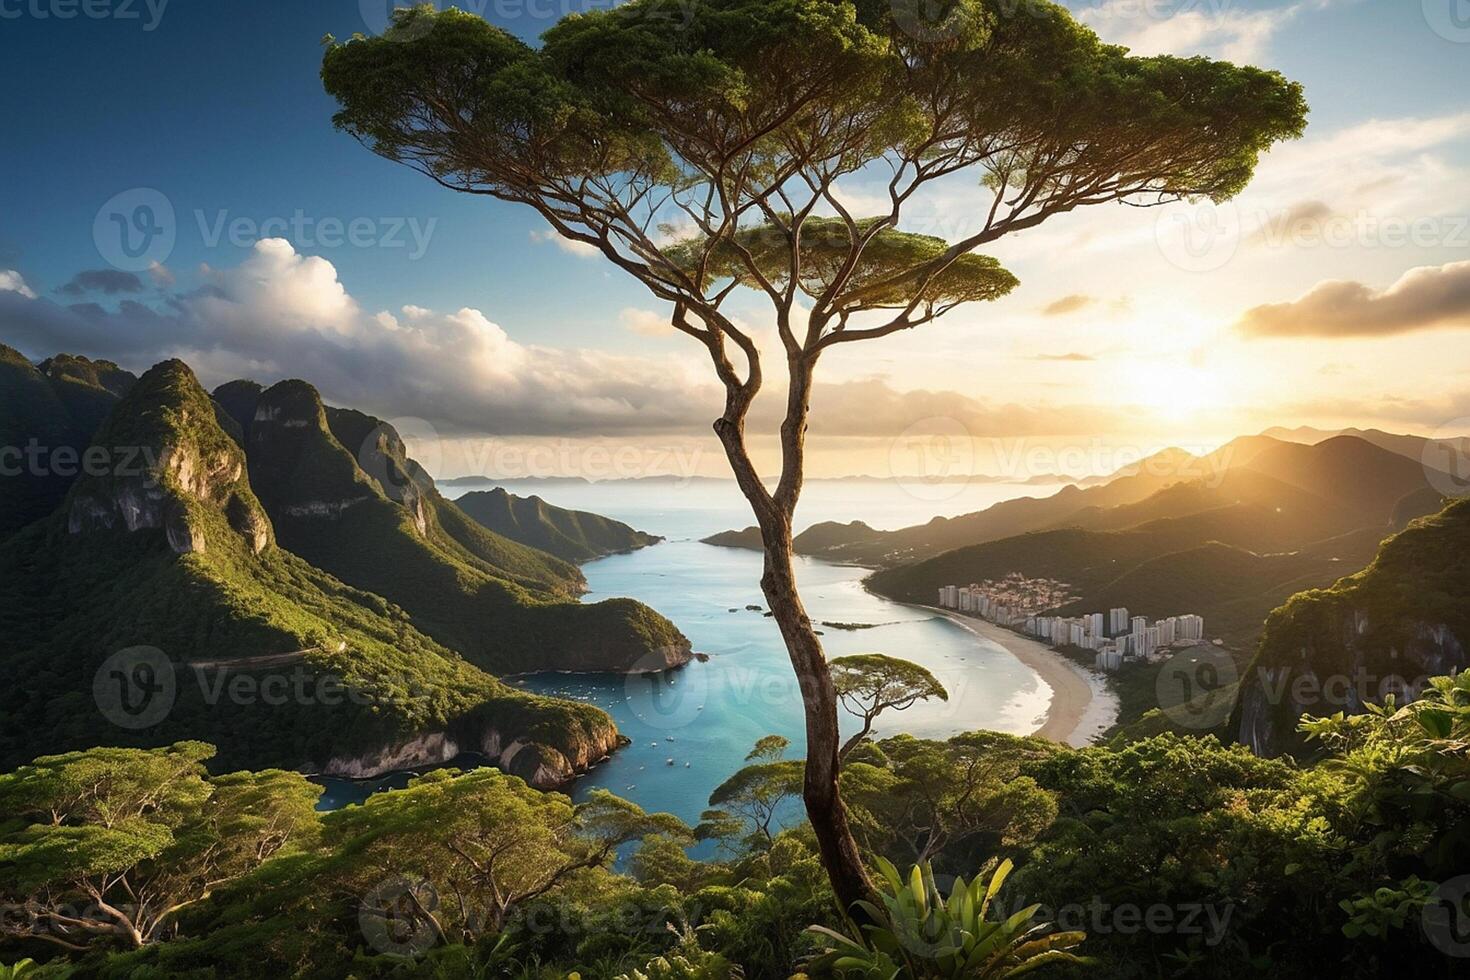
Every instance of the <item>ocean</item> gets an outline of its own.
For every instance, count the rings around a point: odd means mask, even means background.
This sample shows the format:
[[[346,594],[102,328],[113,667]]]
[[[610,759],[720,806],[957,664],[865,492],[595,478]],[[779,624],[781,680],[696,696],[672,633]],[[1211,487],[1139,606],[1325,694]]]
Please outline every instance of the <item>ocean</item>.
[[[584,564],[590,589],[586,601],[616,596],[636,597],[670,618],[709,659],[660,676],[538,674],[513,680],[525,689],[594,704],[608,711],[632,743],[573,784],[570,795],[579,799],[595,788],[606,788],[652,811],[671,812],[692,824],[697,822],[711,792],[741,766],[756,739],[771,733],[788,737],[792,759],[804,754],[802,715],[796,684],[774,622],[766,616],[758,583],[761,561],[758,553],[701,544],[699,537],[752,523],[733,484],[701,480],[682,485],[667,480],[592,485],[561,481],[507,481],[500,485],[519,495],[537,494],[554,505],[598,512],[667,539],[654,546]],[[877,737],[904,732],[933,739],[981,728],[1016,734],[1034,732],[1044,717],[1052,692],[1039,676],[1002,648],[922,609],[894,603],[863,590],[865,569],[800,558],[797,571],[802,594],[829,657],[876,651],[918,662],[932,671],[949,691],[949,701],[923,703],[878,718]],[[939,513],[962,514],[1018,494],[1018,487],[994,484],[965,487],[949,501],[919,500],[895,484],[872,481],[816,481],[809,484],[798,517],[798,527],[820,520],[861,520],[886,529],[923,521]],[[365,782],[328,780],[324,807],[340,806],[406,781],[407,773]],[[822,626],[822,622],[866,625],[854,631]],[[856,731],[858,719],[844,713],[844,732]],[[452,497],[477,487],[460,485],[444,488]],[[1024,493],[1051,492],[1027,486]]]

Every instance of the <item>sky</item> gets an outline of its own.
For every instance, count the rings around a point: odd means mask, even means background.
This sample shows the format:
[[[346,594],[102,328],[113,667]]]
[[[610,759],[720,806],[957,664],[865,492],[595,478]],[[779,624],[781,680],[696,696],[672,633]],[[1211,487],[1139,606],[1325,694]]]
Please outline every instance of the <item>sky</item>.
[[[702,350],[667,327],[668,310],[606,261],[559,239],[527,208],[454,193],[374,155],[330,124],[334,107],[318,81],[322,36],[381,30],[392,0],[0,0],[0,82],[7,99],[0,170],[0,340],[37,359],[62,351],[112,359],[137,372],[170,355],[185,358],[207,386],[245,375],[266,383],[303,376],[329,400],[391,419],[439,476],[727,474],[709,427],[720,402]],[[817,476],[982,472],[1014,478],[1104,472],[1165,444],[1199,450],[1268,426],[1364,426],[1447,435],[1470,431],[1470,4],[1462,0],[1088,0],[1067,5],[1105,39],[1144,53],[1203,54],[1275,68],[1303,84],[1312,110],[1307,135],[1266,155],[1251,186],[1231,204],[1085,208],[991,246],[1022,285],[1002,301],[962,307],[919,331],[832,350],[815,397],[809,471]],[[916,202],[903,227],[953,239],[972,227],[985,196],[973,181],[952,179]],[[562,15],[606,0],[468,0],[462,5],[532,41]],[[750,424],[759,462],[772,469],[776,391],[767,391]],[[738,300],[735,313],[760,334],[771,317],[754,295]],[[855,177],[839,189],[854,208],[873,200],[877,185]]]

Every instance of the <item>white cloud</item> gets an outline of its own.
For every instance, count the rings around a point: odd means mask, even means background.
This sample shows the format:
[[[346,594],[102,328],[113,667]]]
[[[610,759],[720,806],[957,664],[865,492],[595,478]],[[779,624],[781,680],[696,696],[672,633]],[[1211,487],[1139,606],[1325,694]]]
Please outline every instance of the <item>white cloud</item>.
[[[662,337],[672,335],[675,331],[667,315],[644,309],[629,307],[620,310],[619,321],[623,327],[636,334],[652,337]]]
[[[531,241],[538,244],[553,244],[564,252],[578,257],[587,258],[599,256],[601,252],[593,245],[564,237],[553,230],[546,229],[542,230],[531,230],[530,235]]]
[[[1262,58],[1276,33],[1296,16],[1300,8],[1297,4],[1263,11],[1236,10],[1230,3],[1169,2],[1165,0],[1105,0],[1099,3],[1073,8],[1077,19],[1095,30],[1105,41],[1124,45],[1140,55],[1172,54],[1177,55],[1207,54],[1233,61],[1253,62]]]
[[[237,267],[202,269],[206,285],[196,292],[172,298],[162,311],[127,299],[112,311],[90,303],[65,306],[29,293],[0,292],[0,323],[6,323],[6,340],[37,357],[60,351],[110,357],[140,371],[163,357],[178,356],[191,364],[209,386],[241,376],[267,383],[292,377],[309,380],[331,404],[350,406],[388,418],[414,417],[426,420],[447,438],[470,435],[584,437],[706,436],[724,400],[703,351],[691,341],[688,350],[657,357],[622,355],[599,350],[559,348],[523,343],[481,311],[467,307],[445,312],[407,304],[394,311],[367,311],[346,291],[328,260],[300,255],[284,240],[261,241]],[[1075,431],[1102,418],[1126,424],[1110,410],[991,403],[952,391],[898,390],[885,379],[867,377],[817,386],[814,432],[840,438],[890,438],[920,420],[937,416],[954,420],[976,435]],[[784,399],[778,368],[774,368],[750,421],[755,432],[774,432]],[[668,322],[651,311],[628,308],[619,319],[634,329]],[[769,326],[738,320],[769,351],[780,349]]]
[[[28,299],[35,299],[36,295],[28,286],[21,275],[13,270],[0,269],[0,291],[4,291],[16,293]]]

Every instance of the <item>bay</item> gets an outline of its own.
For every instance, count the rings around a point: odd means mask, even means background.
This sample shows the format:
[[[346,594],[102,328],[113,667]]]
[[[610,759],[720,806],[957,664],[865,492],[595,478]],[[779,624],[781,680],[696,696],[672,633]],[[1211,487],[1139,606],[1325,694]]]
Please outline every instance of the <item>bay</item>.
[[[652,811],[672,812],[691,824],[697,822],[711,792],[740,767],[757,738],[774,733],[790,738],[789,758],[805,753],[802,714],[797,686],[775,623],[764,614],[758,552],[704,545],[698,538],[750,523],[743,499],[730,482],[645,480],[589,484],[573,481],[507,481],[500,485],[520,495],[536,494],[556,506],[595,511],[667,539],[655,546],[586,563],[587,602],[620,595],[640,599],[671,619],[709,659],[666,674],[637,676],[540,674],[511,679],[524,689],[596,705],[609,712],[631,743],[568,788],[575,800],[603,787]],[[980,728],[1028,735],[1043,722],[1052,691],[1040,677],[1004,649],[922,609],[894,603],[865,591],[861,583],[867,569],[799,558],[797,573],[803,597],[829,657],[877,651],[917,662],[933,672],[950,693],[948,702],[931,701],[879,717],[875,734],[880,737],[901,732],[934,739]],[[862,520],[883,528],[925,521],[937,513],[965,513],[1018,494],[1018,487],[989,484],[965,487],[945,500],[924,499],[889,481],[813,481],[804,495],[798,526],[821,520]],[[326,780],[325,809],[343,805],[406,782],[407,773],[369,781]],[[843,712],[844,735],[860,727],[857,718]],[[467,769],[484,761],[467,756],[450,763]],[[445,490],[455,496],[477,487],[459,486]],[[862,629],[843,629],[823,623],[860,624]]]

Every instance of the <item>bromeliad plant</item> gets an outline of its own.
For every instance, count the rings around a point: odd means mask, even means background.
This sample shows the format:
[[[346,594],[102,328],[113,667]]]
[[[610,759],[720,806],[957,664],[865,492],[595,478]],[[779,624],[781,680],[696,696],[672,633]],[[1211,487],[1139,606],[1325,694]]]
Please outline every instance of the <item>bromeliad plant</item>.
[[[983,980],[1014,977],[1056,962],[1085,963],[1084,959],[1069,952],[1087,938],[1083,932],[1047,932],[1051,924],[1033,921],[1040,905],[1026,907],[1005,918],[989,918],[992,902],[1012,869],[1012,861],[1002,862],[987,882],[979,875],[969,882],[957,878],[947,900],[939,890],[928,862],[913,867],[906,882],[892,863],[880,857],[878,861],[883,880],[878,889],[882,908],[866,902],[862,911],[872,920],[858,931],[856,938],[817,925],[808,930],[828,941],[828,948],[807,964],[811,975],[879,980],[943,978]]]

